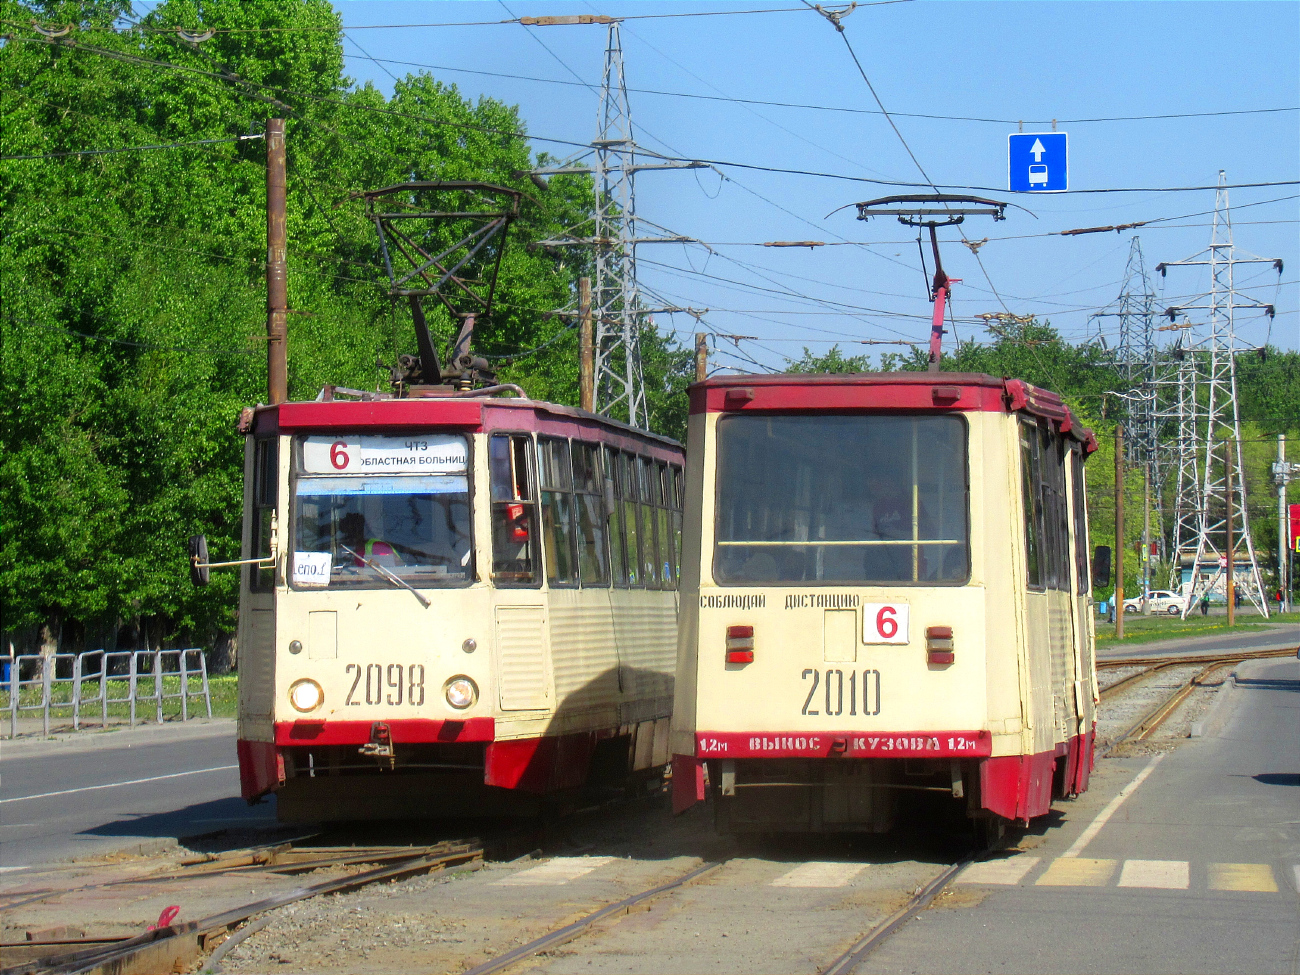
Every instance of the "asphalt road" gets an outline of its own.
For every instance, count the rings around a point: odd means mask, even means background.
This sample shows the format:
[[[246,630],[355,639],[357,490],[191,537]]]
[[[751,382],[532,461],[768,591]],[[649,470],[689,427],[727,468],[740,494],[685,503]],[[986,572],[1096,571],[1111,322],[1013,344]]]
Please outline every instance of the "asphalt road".
[[[1300,954],[1297,888],[1300,880],[1300,662],[1261,660],[1241,664],[1224,728],[1217,736],[1195,739],[1163,755],[1100,762],[1098,787],[1073,803],[1059,804],[1065,815],[1059,829],[1048,830],[1003,857],[971,869],[934,906],[898,932],[867,959],[860,972],[926,972],[1296,972]],[[1128,797],[1116,802],[1122,787],[1129,787]]]
[[[95,856],[125,849],[155,849],[175,839],[242,825],[269,825],[274,822],[274,801],[250,807],[239,797],[235,723],[229,720],[72,735],[55,740],[7,741],[0,748],[0,871],[6,872],[66,859]]]
[[[1133,657],[1175,652],[1188,654],[1221,652],[1241,649],[1246,650],[1276,649],[1300,646],[1300,624],[1285,624],[1258,629],[1252,629],[1194,638],[1181,638],[1126,645],[1111,645],[1098,650],[1097,659],[1101,660],[1117,657]]]

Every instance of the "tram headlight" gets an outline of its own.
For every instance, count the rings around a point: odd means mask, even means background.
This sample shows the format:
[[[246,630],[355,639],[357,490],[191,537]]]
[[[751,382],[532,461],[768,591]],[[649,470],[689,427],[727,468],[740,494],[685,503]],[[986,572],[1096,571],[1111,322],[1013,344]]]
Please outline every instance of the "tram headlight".
[[[323,703],[323,690],[317,682],[309,678],[305,678],[294,682],[289,689],[289,699],[292,706],[299,712],[306,713],[318,709]]]
[[[471,678],[462,675],[451,678],[446,683],[444,689],[446,701],[453,709],[464,710],[476,703],[478,696],[478,687]]]

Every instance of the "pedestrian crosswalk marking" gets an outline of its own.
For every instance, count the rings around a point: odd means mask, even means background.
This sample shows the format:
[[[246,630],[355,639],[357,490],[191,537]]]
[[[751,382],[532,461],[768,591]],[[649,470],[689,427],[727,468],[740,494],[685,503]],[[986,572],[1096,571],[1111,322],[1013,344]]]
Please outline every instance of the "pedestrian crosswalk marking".
[[[830,862],[814,862],[804,863],[772,881],[769,886],[801,888],[831,888],[845,886],[868,865],[860,863]]]
[[[1018,856],[999,860],[992,860],[974,863],[967,867],[957,879],[959,883],[999,885],[1018,885],[1028,872],[1040,862],[1040,858],[1033,856]]]
[[[1115,870],[1116,861],[1112,859],[1096,859],[1077,857],[1055,859],[1045,873],[1036,881],[1036,885],[1053,886],[1068,886],[1099,887],[1107,885]]]
[[[1300,891],[1300,864],[1293,865],[1293,871],[1295,883],[1295,888],[1298,894]]]
[[[557,857],[539,866],[518,872],[495,882],[496,885],[522,886],[554,886],[561,885],[585,875],[615,859],[607,856],[595,857]]]
[[[1190,876],[1188,861],[1125,860],[1118,883],[1119,887],[1170,889],[1188,889]]]
[[[1278,888],[1271,868],[1268,864],[1212,863],[1208,865],[1208,885],[1211,890],[1269,892],[1276,892]]]

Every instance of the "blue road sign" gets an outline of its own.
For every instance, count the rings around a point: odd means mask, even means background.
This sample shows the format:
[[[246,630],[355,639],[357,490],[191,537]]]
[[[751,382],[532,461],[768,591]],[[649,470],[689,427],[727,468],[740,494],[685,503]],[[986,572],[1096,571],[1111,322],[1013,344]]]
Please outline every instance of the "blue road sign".
[[[1011,192],[1058,192],[1068,189],[1067,172],[1067,134],[1063,132],[1009,134],[1008,139],[1009,177],[1008,187]]]

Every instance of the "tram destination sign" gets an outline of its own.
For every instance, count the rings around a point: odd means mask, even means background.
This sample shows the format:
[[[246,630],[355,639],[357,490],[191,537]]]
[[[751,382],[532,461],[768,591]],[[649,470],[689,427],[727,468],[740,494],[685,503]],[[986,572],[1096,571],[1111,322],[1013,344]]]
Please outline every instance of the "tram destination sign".
[[[309,436],[303,441],[302,452],[303,472],[311,474],[359,473],[364,474],[393,473],[458,474],[467,471],[468,454],[466,438],[452,434],[419,434],[391,436]]]

